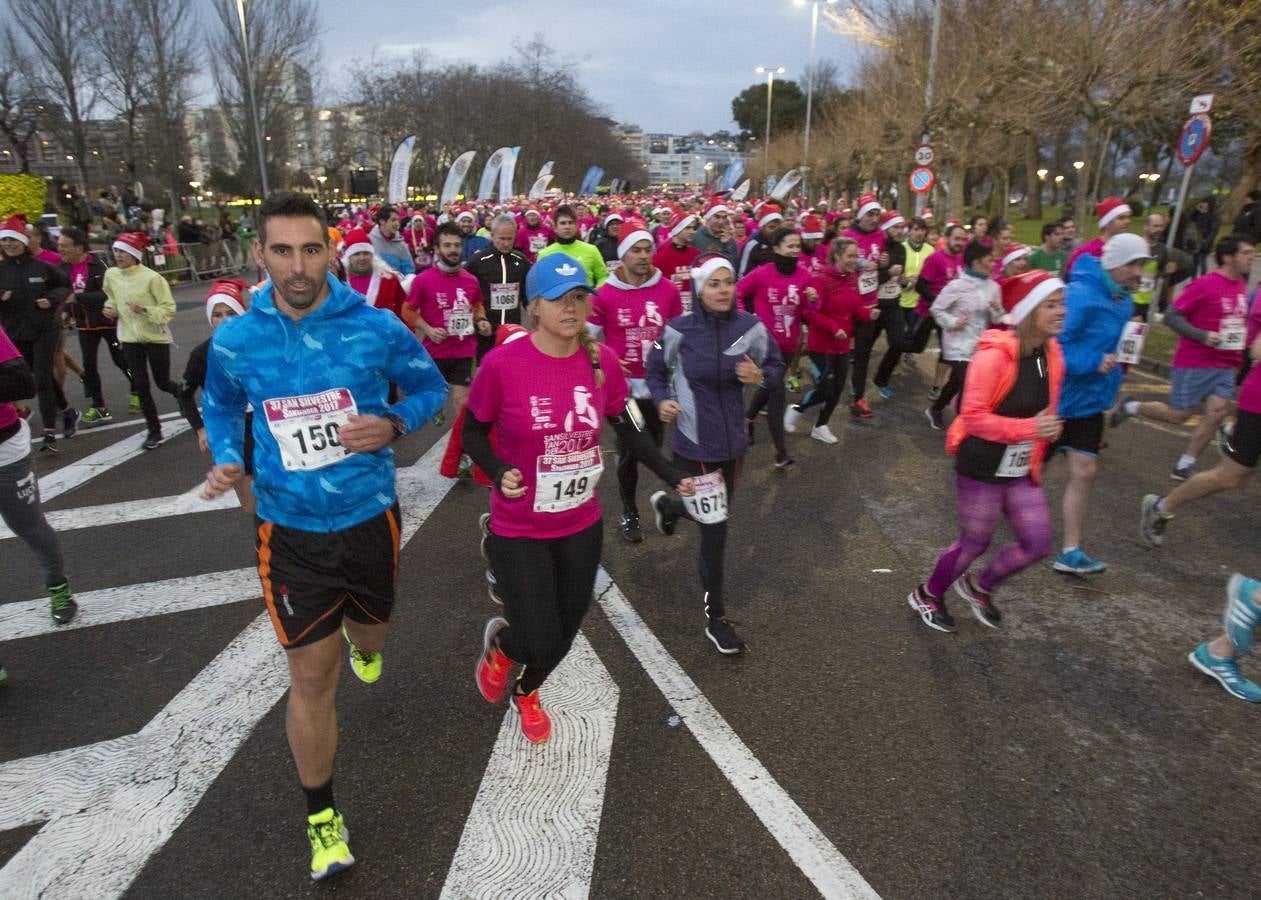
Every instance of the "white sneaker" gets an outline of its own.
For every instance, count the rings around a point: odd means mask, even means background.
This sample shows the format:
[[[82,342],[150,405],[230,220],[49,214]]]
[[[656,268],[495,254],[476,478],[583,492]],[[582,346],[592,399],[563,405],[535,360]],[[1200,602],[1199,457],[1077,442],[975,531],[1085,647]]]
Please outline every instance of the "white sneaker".
[[[784,428],[786,432],[794,432],[804,417],[803,413],[798,410],[794,405],[788,405],[784,414]]]
[[[811,437],[826,444],[835,444],[840,441],[831,431],[827,425],[813,427],[811,433]]]

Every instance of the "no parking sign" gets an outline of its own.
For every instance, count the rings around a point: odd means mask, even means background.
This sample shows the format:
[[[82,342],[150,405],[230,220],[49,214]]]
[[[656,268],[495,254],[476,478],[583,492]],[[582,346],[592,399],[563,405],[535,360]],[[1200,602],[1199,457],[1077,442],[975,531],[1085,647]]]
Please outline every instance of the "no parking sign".
[[[909,178],[909,182],[911,190],[917,193],[924,193],[931,190],[935,182],[935,176],[931,169],[924,167],[920,167],[913,170]]]
[[[1190,165],[1196,162],[1208,146],[1211,135],[1211,120],[1207,114],[1199,113],[1189,118],[1182,130],[1176,152],[1178,159],[1184,165]]]

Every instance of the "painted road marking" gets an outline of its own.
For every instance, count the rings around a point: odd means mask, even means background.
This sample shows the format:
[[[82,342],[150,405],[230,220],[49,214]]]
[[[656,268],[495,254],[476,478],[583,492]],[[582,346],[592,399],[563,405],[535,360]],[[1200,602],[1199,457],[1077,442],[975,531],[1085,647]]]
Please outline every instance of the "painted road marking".
[[[584,636],[579,633],[568,656],[540,690],[553,723],[552,737],[542,747],[534,747],[522,736],[517,711],[509,706],[441,894],[451,900],[517,896],[527,884],[530,896],[584,899],[589,894],[616,720],[619,690]]]
[[[0,870],[0,898],[80,897],[108,898],[122,895],[154,853],[162,849],[260,721],[283,695],[288,683],[284,660],[266,612],[257,617],[143,729],[134,735],[0,764],[0,830],[42,822],[46,823]],[[446,442],[438,441],[414,466],[398,472],[398,493],[405,512],[401,540],[407,543],[454,484],[437,473]],[[258,598],[260,589],[252,568],[200,576],[202,582],[219,577],[226,582],[247,572],[253,577],[234,600]],[[42,604],[38,616],[47,616]]]
[[[825,898],[863,898],[878,900],[877,894],[854,867],[821,832],[751,752],[637,614],[602,566],[596,581],[597,598],[604,613],[661,692],[710,757],[780,845]]]
[[[142,416],[126,420],[110,422],[102,425],[86,427],[81,425],[78,431],[79,435],[86,435],[132,427],[143,427],[147,425],[146,421]],[[159,420],[164,422],[180,418],[182,414],[177,411],[159,415]],[[42,436],[32,436],[30,445],[35,446],[42,443]],[[68,440],[63,433],[59,433],[58,438]]]
[[[142,432],[123,439],[78,461],[62,467],[38,479],[42,503],[47,502],[63,493],[81,485],[93,478],[144,453],[143,444],[148,432]],[[186,420],[169,424],[164,430],[165,439],[169,440],[189,429]]]
[[[127,501],[55,511],[45,511],[45,516],[51,527],[59,533],[75,530],[144,521],[222,509],[239,508],[239,502],[233,490],[211,501],[202,501],[199,496],[203,484],[199,484],[181,494],[144,500]],[[10,529],[0,524],[0,540],[15,537]]]
[[[78,593],[75,598],[80,605],[80,614],[70,625],[58,626],[51,622],[47,597],[0,605],[0,642],[49,634],[232,603],[261,596],[256,568],[251,567]]]

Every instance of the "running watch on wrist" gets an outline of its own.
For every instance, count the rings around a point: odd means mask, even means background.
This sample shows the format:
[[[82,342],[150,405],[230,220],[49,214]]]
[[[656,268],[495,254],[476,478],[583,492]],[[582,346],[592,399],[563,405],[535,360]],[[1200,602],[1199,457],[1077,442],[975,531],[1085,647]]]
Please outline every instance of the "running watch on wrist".
[[[406,424],[402,418],[396,414],[392,413],[387,413],[383,416],[391,423],[394,433],[393,440],[396,440],[407,434],[408,430]]]

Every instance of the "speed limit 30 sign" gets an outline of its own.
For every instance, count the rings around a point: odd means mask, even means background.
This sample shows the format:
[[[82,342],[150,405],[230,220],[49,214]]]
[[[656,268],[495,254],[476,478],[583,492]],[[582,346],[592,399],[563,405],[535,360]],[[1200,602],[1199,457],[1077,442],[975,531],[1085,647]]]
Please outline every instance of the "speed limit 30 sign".
[[[935,159],[935,154],[931,145],[925,144],[921,144],[915,152],[914,159],[917,166],[922,167],[928,167],[932,165]]]

